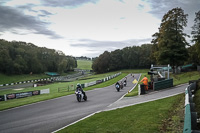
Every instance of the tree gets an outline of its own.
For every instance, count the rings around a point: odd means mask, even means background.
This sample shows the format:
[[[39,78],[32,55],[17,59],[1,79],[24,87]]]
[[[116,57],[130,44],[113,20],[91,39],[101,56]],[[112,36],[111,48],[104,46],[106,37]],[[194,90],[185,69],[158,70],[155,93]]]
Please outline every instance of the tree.
[[[159,58],[158,60],[159,55],[158,57],[159,53],[158,46],[158,40],[160,35],[161,34],[157,32],[151,36],[153,37],[153,38],[151,42],[153,44],[152,47],[150,55],[150,57],[153,63],[154,62],[158,64],[159,60],[158,62]]]
[[[107,51],[106,51],[97,58],[93,61],[92,68],[95,72],[100,73],[104,73],[109,71],[110,70],[109,67],[110,69],[109,65],[111,57],[110,59],[110,53]]]
[[[176,66],[183,65],[185,60],[187,59],[188,55],[186,47],[188,44],[186,41],[185,37],[188,37],[188,35],[184,33],[183,32],[185,26],[186,28],[187,24],[187,14],[184,14],[184,10],[183,10],[180,8],[173,8],[172,10],[168,11],[168,13],[163,16],[161,26],[160,24],[159,32],[154,34],[153,36],[154,38],[152,41],[154,45],[154,52],[155,52],[153,57],[156,59],[159,64],[168,64],[172,65],[173,69]]]
[[[150,68],[151,65],[153,61],[152,62],[150,57],[152,46],[151,44],[145,44],[141,45],[140,49],[140,53],[139,56],[140,54],[139,60],[140,60],[139,64],[140,68]]]
[[[0,56],[1,54],[0,59],[0,64],[1,68],[0,66],[0,71],[3,73],[12,74],[14,70],[13,69],[13,62],[9,54],[9,52],[6,48],[2,48],[1,46],[0,52]]]
[[[192,42],[193,42],[195,43],[193,47],[194,47],[193,55],[191,56],[197,56],[196,58],[198,59],[194,61],[196,62],[194,63],[200,64],[200,12],[199,10],[196,14],[195,12],[196,18],[194,20],[194,26],[193,24],[191,35],[192,33],[192,39],[193,37]]]
[[[66,60],[67,63],[65,67],[65,71],[72,71],[74,67],[75,69],[77,66],[77,62],[75,58],[70,56],[68,56],[63,59]]]
[[[98,70],[98,57],[97,57],[93,59],[92,66],[92,70],[95,72],[99,73]]]
[[[123,67],[122,53],[123,52],[119,49],[116,50],[111,52],[109,66],[109,68],[111,71],[118,70],[122,69]]]
[[[131,47],[127,47],[123,49],[122,50],[123,54],[122,52],[122,62],[123,66],[121,66],[125,69],[129,69],[140,68],[140,61],[141,61],[140,59],[141,47],[137,46],[133,46]]]
[[[124,69],[128,69],[145,68],[149,68],[152,62],[150,58],[151,48],[152,50],[152,45],[150,44],[143,44],[142,46],[138,46],[126,47],[121,50],[119,49],[110,52],[106,51],[98,57],[93,60],[92,68],[95,72],[99,73],[103,73],[105,72],[119,70]]]
[[[5,40],[0,39],[0,66],[0,73],[9,74],[29,74],[30,72],[37,73],[42,73],[46,71],[57,72],[58,70],[62,72],[66,70],[71,70],[77,66],[76,58],[72,57],[66,57],[66,55],[61,51],[57,51],[53,49],[48,49],[44,47],[38,47],[33,44],[24,42],[19,42],[15,41],[9,42]]]
[[[66,71],[67,64],[67,60],[63,59],[60,63],[58,69],[58,71],[61,75],[64,71],[65,69]]]

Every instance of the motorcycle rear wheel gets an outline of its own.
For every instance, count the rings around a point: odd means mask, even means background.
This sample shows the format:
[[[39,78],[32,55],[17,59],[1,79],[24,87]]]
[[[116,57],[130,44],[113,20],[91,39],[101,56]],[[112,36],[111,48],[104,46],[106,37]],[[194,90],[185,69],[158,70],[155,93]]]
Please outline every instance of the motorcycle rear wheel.
[[[83,99],[86,101],[87,101],[87,96],[85,95]]]

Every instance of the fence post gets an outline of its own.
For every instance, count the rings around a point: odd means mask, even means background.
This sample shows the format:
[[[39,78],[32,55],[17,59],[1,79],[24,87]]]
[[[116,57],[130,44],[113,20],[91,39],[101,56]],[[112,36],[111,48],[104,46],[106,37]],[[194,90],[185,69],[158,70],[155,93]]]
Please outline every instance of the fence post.
[[[169,69],[170,65],[168,63],[168,80],[169,78]]]
[[[138,85],[138,95],[142,94],[141,93],[141,89],[139,83]]]
[[[4,101],[7,101],[7,98],[5,93],[4,96]]]

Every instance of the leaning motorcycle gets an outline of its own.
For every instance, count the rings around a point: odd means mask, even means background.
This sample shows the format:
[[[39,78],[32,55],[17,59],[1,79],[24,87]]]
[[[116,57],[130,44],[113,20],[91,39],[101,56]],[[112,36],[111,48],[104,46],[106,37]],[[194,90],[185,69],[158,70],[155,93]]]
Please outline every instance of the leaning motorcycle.
[[[85,101],[87,101],[87,96],[85,94],[85,97],[81,90],[79,90],[75,91],[75,92],[77,99],[78,102]]]
[[[115,85],[117,91],[119,92],[120,90],[120,85],[116,84],[118,85]]]
[[[123,83],[124,85],[125,88],[127,84],[126,82]]]

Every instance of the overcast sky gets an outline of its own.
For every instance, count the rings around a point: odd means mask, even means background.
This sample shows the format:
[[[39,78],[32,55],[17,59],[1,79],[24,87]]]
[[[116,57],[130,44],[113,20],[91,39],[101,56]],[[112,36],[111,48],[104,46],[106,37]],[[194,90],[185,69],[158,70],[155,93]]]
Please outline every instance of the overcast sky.
[[[151,42],[153,34],[158,31],[163,15],[173,8],[181,7],[188,16],[188,25],[184,32],[191,33],[191,29],[195,15],[200,9],[200,0],[0,0],[0,39],[4,39],[12,42],[12,40],[29,42],[41,47],[45,47],[63,51],[66,55],[79,56],[97,57],[105,51],[112,51],[116,49],[121,49],[127,46],[139,45]]]

